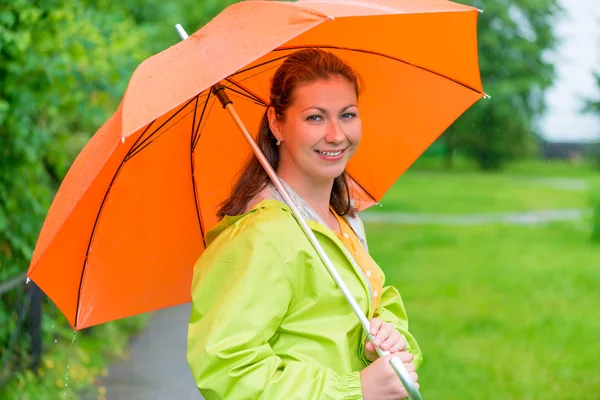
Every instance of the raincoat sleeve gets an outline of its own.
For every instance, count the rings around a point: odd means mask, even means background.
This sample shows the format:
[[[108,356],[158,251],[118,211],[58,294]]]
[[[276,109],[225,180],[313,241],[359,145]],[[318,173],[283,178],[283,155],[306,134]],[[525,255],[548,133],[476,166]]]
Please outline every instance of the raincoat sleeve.
[[[379,305],[375,311],[374,316],[379,318],[385,322],[391,323],[405,338],[407,342],[407,350],[414,355],[413,365],[418,368],[423,360],[422,353],[414,337],[408,330],[408,320],[406,311],[401,297],[397,289],[392,286],[384,286],[383,291]],[[365,242],[365,246],[368,252],[364,225],[361,219],[360,224]],[[380,270],[384,283],[385,281],[385,274]],[[366,360],[363,352],[362,359]]]
[[[418,368],[423,361],[423,357],[420,349],[414,337],[408,330],[408,320],[404,305],[398,290],[392,286],[385,286],[383,292],[380,303],[375,312],[374,316],[379,318],[385,322],[391,323],[405,338],[408,344],[407,349],[414,357],[413,364]]]
[[[197,386],[206,400],[227,399],[344,399],[349,400],[362,399],[362,388],[359,371],[346,374],[339,374],[333,370],[302,362],[283,362],[270,345],[270,341],[277,337],[279,327],[291,301],[293,288],[290,270],[293,262],[288,261],[278,252],[278,248],[266,234],[255,228],[237,231],[225,241],[216,242],[207,249],[196,265],[192,293],[192,309],[189,326],[187,359]]]

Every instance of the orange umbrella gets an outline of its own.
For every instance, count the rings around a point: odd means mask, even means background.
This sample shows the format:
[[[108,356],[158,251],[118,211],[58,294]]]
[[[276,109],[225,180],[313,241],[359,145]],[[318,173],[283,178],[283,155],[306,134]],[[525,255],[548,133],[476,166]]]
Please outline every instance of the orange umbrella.
[[[479,74],[476,32],[478,9],[442,0],[305,0],[296,2],[252,1],[233,4],[191,37],[144,61],[133,74],[119,108],[91,139],[75,161],[55,197],[39,237],[28,275],[54,302],[76,330],[101,323],[190,301],[192,267],[204,249],[203,234],[217,222],[216,207],[228,194],[235,176],[251,150],[227,110],[223,109],[211,89],[221,82],[250,132],[256,132],[268,98],[270,77],[286,56],[297,49],[316,47],[330,50],[349,62],[363,77],[367,85],[360,104],[364,129],[361,144],[348,169],[360,211],[378,202],[393,183],[453,121],[484,95]]]

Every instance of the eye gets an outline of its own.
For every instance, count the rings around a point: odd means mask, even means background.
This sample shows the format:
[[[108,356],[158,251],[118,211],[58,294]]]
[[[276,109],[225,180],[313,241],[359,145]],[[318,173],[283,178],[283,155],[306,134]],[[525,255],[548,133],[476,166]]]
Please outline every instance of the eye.
[[[319,121],[323,119],[324,118],[320,115],[311,115],[307,117],[306,116],[306,121]]]
[[[344,119],[351,119],[357,117],[357,114],[353,112],[349,112],[342,114],[341,118]]]

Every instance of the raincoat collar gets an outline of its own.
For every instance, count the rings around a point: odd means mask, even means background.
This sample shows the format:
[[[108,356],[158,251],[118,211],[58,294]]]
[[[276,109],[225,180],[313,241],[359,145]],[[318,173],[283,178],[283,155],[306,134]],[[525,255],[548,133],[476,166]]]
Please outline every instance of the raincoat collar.
[[[228,227],[255,210],[260,207],[267,206],[275,206],[280,207],[291,213],[290,209],[281,195],[272,183],[270,183],[249,202],[244,213],[236,216],[226,216],[213,228],[206,233],[205,238],[205,245],[207,246],[215,240],[218,235]],[[284,187],[289,193],[297,208],[312,228],[330,236],[335,242],[337,238],[322,219],[307,202],[298,195],[281,177],[280,179]],[[356,234],[364,248],[368,251],[366,237],[362,223],[358,216],[353,217],[349,215],[343,217]]]
[[[301,213],[303,218],[309,222],[317,223],[329,230],[326,223],[310,205],[299,195],[280,177],[282,184],[290,196],[296,207]],[[250,201],[246,209],[246,212],[253,210],[261,203],[267,200],[275,200],[285,204],[285,209],[290,211],[282,196],[272,183],[270,183]],[[368,250],[365,233],[361,222],[358,216],[353,217],[349,215],[343,217],[356,234],[364,248]],[[313,229],[315,224],[310,224]]]

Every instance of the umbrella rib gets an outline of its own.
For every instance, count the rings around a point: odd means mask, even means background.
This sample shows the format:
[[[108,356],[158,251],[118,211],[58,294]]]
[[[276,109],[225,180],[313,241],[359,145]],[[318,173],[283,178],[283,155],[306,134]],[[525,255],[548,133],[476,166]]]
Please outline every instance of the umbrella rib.
[[[232,77],[243,73],[260,67],[280,60],[285,58],[289,56],[287,55],[283,56],[281,56],[274,59],[263,62],[254,66],[243,69],[238,71],[231,75],[229,76]]]
[[[194,109],[194,113],[193,117],[192,126],[191,139],[190,146],[193,145],[194,139],[195,139],[195,135],[197,132],[196,126],[196,122],[198,103],[198,97],[196,97]],[[201,121],[200,119],[199,124]]]
[[[194,109],[182,114],[180,118],[173,123],[173,124],[157,135],[156,134],[164,125],[164,124],[152,133],[152,141],[145,140],[143,145],[141,144],[136,147],[135,152],[128,156],[127,161],[131,160],[135,156],[151,144],[157,140],[163,135],[167,132],[180,121],[187,116],[196,110]],[[193,101],[194,101],[194,97],[185,106],[176,113],[173,117],[180,113],[183,109]],[[195,96],[198,97],[200,96]]]
[[[79,282],[74,323],[75,330],[77,325],[80,303],[82,286],[87,265],[90,250],[94,236],[100,217],[102,211],[108,197],[110,190],[123,166],[124,165],[129,154],[154,123],[157,120],[153,120],[136,140],[120,164],[115,173],[106,191],[100,206],[90,235],[90,239],[87,247]]]
[[[194,152],[202,132],[203,128],[206,123],[206,121],[203,126],[201,122],[205,121],[204,118],[210,97],[211,97],[212,92],[209,88],[209,91],[208,96],[203,108],[198,125],[196,133],[194,136],[194,141],[192,145],[192,152]],[[210,115],[210,111],[211,112],[215,102],[213,99],[213,103],[212,103],[207,115],[206,116]]]
[[[273,52],[282,51],[307,49],[312,48],[316,48],[340,50],[352,51],[355,52],[380,56],[386,58],[414,67],[438,76],[444,78],[473,91],[479,94],[483,94],[482,92],[452,78],[437,72],[418,65],[413,64],[405,60],[382,53],[374,51],[362,49],[349,48],[345,47],[328,45],[313,45],[309,46],[289,46],[279,47],[273,50]]]
[[[193,153],[195,147],[194,144],[196,143],[196,139],[198,136],[205,111],[211,96],[212,92],[209,88],[206,100],[204,103],[204,106],[201,114],[199,119],[197,127],[196,128],[195,122],[193,128],[194,130],[192,133],[192,151]],[[196,108],[194,112],[196,116]],[[194,118],[195,120],[195,115]]]
[[[205,121],[203,125],[200,127],[199,125],[199,131],[195,138],[195,141],[193,149],[195,151],[196,148],[201,137],[202,133],[203,130],[206,125],[208,117],[210,114],[214,106],[217,99],[214,95],[213,98],[212,103],[206,114],[206,119],[204,119],[204,116],[201,116],[201,120]]]
[[[375,203],[379,203],[379,201],[372,195],[371,195],[369,191],[355,179],[352,175],[347,172],[346,173],[358,187],[372,199]]]
[[[192,188],[194,196],[194,202],[196,213],[197,218],[201,236],[204,245],[206,248],[204,237],[204,230],[202,222],[198,200],[197,190],[195,178],[195,166],[194,153],[196,138],[198,134],[200,126],[202,122],[202,118],[208,102],[208,97],[210,97],[210,90],[205,104],[205,106],[198,122],[198,128],[196,128],[196,116],[198,105],[198,98],[196,98],[196,103],[194,109],[194,115],[191,129],[190,142],[190,155],[191,177]]]
[[[232,92],[233,92],[231,95],[241,99],[248,100],[252,101],[255,104],[263,106],[265,105],[261,102],[258,102],[255,98],[241,91],[237,90],[230,86],[226,86],[226,88]],[[234,95],[233,93],[235,93],[240,96],[238,96]]]
[[[268,102],[262,98],[260,96],[241,84],[240,82],[237,82],[230,78],[226,78],[226,81],[237,87],[241,90],[245,92],[252,98],[258,102],[262,105],[267,106]]]
[[[180,114],[188,105],[192,103],[197,96],[191,99],[185,104],[176,112],[172,115],[156,129],[151,132],[146,138],[132,149],[132,153],[126,161],[127,161],[137,154],[150,143],[156,139],[154,136],[168,123],[174,118]]]
[[[254,73],[254,74],[247,76],[244,77],[238,81],[236,82],[240,83],[252,78],[256,76],[266,72],[273,69],[278,68],[278,65],[274,65],[267,68],[265,69]],[[270,62],[276,61],[285,57],[281,57],[272,61]],[[235,74],[233,75],[231,75],[230,78],[233,76],[237,75]],[[287,57],[289,56],[284,56]]]

